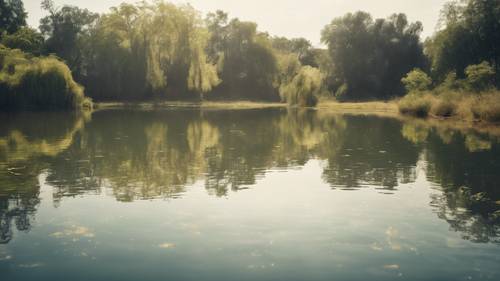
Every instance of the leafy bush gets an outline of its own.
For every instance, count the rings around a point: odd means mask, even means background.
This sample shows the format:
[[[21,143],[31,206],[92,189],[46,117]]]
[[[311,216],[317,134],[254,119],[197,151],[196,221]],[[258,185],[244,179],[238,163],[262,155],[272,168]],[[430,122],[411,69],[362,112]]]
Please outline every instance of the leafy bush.
[[[317,96],[321,93],[323,77],[319,69],[308,66],[303,66],[298,73],[292,80],[291,82],[284,86],[280,90],[280,95],[282,100],[286,101],[289,105],[298,106],[311,107],[316,106],[317,102]]]
[[[471,90],[478,92],[483,91],[489,88],[493,87],[495,75],[495,71],[491,65],[485,61],[480,64],[468,66],[465,70],[466,78],[467,83]]]
[[[90,100],[85,98],[82,87],[74,81],[70,70],[65,64],[54,57],[33,57],[19,50],[12,50],[0,45],[0,108],[7,109],[73,109],[92,106]]]
[[[11,49],[19,49],[25,52],[28,52],[36,55],[40,55],[44,41],[43,35],[38,32],[34,29],[27,27],[23,27],[12,34],[6,34],[2,37],[1,44]]]
[[[401,81],[404,85],[408,93],[415,92],[428,91],[432,83],[431,79],[425,72],[420,69],[414,69],[405,76]]]

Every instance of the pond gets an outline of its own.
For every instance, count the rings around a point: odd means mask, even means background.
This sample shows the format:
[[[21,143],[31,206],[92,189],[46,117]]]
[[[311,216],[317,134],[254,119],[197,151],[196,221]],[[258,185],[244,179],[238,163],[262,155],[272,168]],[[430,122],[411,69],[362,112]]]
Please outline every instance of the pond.
[[[426,122],[373,116],[340,114],[322,111],[298,111],[283,109],[232,110],[209,110],[173,108],[161,110],[101,110],[92,114],[42,113],[2,114],[0,128],[0,280],[348,280],[500,280],[500,138],[495,134],[430,125]]]

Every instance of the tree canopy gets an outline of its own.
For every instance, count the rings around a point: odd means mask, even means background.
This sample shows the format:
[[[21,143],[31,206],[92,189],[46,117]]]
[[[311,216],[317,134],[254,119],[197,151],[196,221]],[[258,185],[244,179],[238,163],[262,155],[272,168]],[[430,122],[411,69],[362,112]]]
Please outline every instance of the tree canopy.
[[[441,13],[441,29],[431,39],[426,42],[426,53],[432,61],[432,73],[435,79],[443,80],[449,72],[455,71],[459,77],[464,77],[467,66],[485,61],[491,64],[497,73],[500,73],[500,2],[496,0],[467,0],[465,1],[451,1],[446,4]]]
[[[20,28],[26,26],[26,22],[27,14],[24,9],[24,5],[22,0],[2,0],[0,3],[0,39],[5,31],[7,33],[12,33],[16,32]]]
[[[401,78],[413,68],[425,66],[425,58],[423,54],[423,48],[420,42],[420,34],[422,30],[421,22],[409,23],[405,14],[395,14],[386,19],[373,19],[367,12],[357,12],[347,14],[340,18],[335,19],[322,30],[322,42],[327,45],[331,63],[328,67],[329,77],[328,81],[330,90],[336,92],[339,98],[356,100],[373,98],[384,99],[403,94],[404,90],[400,82]]]

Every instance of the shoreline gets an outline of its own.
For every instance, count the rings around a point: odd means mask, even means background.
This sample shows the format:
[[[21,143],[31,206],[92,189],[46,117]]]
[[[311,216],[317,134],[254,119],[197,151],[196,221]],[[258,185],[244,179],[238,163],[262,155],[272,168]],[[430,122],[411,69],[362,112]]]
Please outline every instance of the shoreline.
[[[320,100],[318,104],[315,108],[308,108],[323,113],[333,113],[359,115],[372,115],[380,117],[386,117],[395,118],[407,122],[411,122],[426,123],[433,126],[437,126],[441,125],[449,128],[462,129],[474,129],[480,131],[500,131],[500,123],[492,123],[484,121],[472,121],[463,119],[458,116],[445,118],[437,116],[430,115],[424,118],[416,117],[400,113],[398,107],[397,101],[392,101],[346,102],[339,102],[331,100]],[[146,102],[129,103],[123,102],[95,102],[93,111],[128,109],[151,110],[160,109],[174,109],[176,108],[210,110],[236,110],[273,109],[285,109],[289,108],[286,103],[268,102],[240,101],[212,101],[196,102],[174,101],[167,101],[158,103]]]
[[[154,109],[177,108],[189,108],[212,109],[223,110],[225,109],[236,110],[268,108],[290,108],[286,103],[272,102],[242,101],[206,101],[200,102],[178,101],[166,101],[158,103],[148,102],[94,102],[94,111],[109,109],[122,109],[126,108],[135,109]],[[371,113],[394,113],[399,114],[396,102],[392,101],[387,102],[381,101],[359,102],[340,102],[328,100],[319,101],[317,106],[308,109],[321,110],[330,110],[342,112]]]

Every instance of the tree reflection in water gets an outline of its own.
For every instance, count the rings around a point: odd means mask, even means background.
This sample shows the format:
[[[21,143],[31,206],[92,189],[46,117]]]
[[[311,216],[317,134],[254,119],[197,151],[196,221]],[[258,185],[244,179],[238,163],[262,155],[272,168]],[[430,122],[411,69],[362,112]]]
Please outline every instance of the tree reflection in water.
[[[441,192],[433,196],[431,204],[436,208],[439,217],[447,221],[452,229],[461,233],[464,239],[479,242],[500,242],[500,190],[498,186],[500,179],[500,163],[499,159],[500,153],[499,139],[497,134],[491,135],[468,129],[454,130],[444,126],[431,127],[424,122],[412,120],[403,126],[402,133],[406,138],[417,144],[423,144],[423,153],[427,161],[427,178],[434,183]]]
[[[12,229],[13,223],[18,231],[29,231],[31,227],[31,221],[36,212],[36,208],[40,201],[39,194],[38,176],[42,170],[49,167],[44,159],[56,157],[63,151],[70,147],[76,134],[83,126],[90,116],[59,113],[24,113],[22,114],[2,114],[0,118],[4,121],[0,125],[0,243],[8,243],[12,238]]]
[[[432,203],[440,218],[445,219],[453,229],[462,233],[464,238],[479,242],[498,242],[499,233],[498,188],[499,177],[496,172],[500,169],[497,139],[491,136],[444,127],[432,127],[426,123],[369,116],[342,115],[321,111],[273,109],[247,110],[209,110],[177,109],[154,111],[123,110],[94,112],[91,122],[87,116],[56,114],[35,114],[8,116],[0,126],[0,242],[7,243],[12,237],[12,224],[22,231],[30,229],[30,217],[34,215],[39,201],[38,175],[47,170],[47,181],[53,188],[53,203],[56,207],[68,196],[108,193],[119,201],[128,202],[147,199],[182,197],[188,187],[196,182],[203,183],[208,193],[215,196],[227,196],[232,192],[248,188],[253,185],[270,170],[301,167],[314,158],[323,164],[322,178],[332,188],[354,190],[368,186],[394,193],[400,183],[412,183],[416,178],[416,165],[419,160],[425,160],[427,177],[443,191],[433,196]]]

